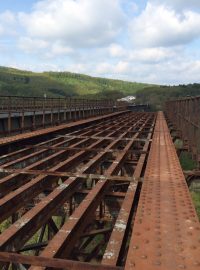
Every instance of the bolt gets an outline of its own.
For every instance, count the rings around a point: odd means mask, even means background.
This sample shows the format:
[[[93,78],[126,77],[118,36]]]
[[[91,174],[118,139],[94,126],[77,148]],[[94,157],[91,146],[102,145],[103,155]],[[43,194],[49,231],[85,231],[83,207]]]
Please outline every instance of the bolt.
[[[184,265],[178,265],[178,268],[181,269],[185,269],[187,267]]]
[[[154,261],[154,265],[158,265],[157,266],[161,265],[161,262],[160,261],[156,261],[155,263]]]
[[[147,259],[147,256],[146,255],[142,255],[141,258],[143,259]]]

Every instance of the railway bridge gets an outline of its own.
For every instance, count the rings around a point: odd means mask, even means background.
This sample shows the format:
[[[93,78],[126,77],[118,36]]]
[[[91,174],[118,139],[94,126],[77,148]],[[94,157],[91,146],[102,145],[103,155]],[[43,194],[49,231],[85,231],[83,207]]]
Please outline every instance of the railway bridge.
[[[25,270],[63,269],[90,270],[177,270],[181,269],[196,270],[200,269],[200,225],[176,151],[165,116],[164,112],[136,112],[130,111],[124,106],[111,105],[104,114],[90,115],[86,118],[75,121],[68,121],[45,128],[1,138],[0,143],[0,249],[0,269]]]

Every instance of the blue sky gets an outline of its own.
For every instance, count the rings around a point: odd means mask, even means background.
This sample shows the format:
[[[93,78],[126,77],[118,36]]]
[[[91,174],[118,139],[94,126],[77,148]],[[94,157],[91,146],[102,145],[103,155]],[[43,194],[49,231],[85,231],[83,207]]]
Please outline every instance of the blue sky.
[[[140,0],[134,1],[126,0],[26,0],[0,0],[0,65],[41,72],[49,70],[69,71],[104,77],[115,78],[133,81],[166,84],[172,84],[200,82],[200,1],[192,0]]]

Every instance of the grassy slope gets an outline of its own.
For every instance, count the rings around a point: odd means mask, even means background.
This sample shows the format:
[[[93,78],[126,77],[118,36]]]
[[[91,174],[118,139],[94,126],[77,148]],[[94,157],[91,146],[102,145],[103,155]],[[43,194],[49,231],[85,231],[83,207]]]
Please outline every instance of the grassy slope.
[[[200,192],[195,191],[191,191],[191,195],[196,209],[199,219],[200,221]]]
[[[50,77],[61,82],[66,85],[71,84],[69,85],[73,85],[79,95],[98,94],[101,92],[108,91],[120,91],[126,95],[133,94],[138,90],[143,89],[149,86],[150,85],[139,83],[135,83],[117,80],[106,79],[102,78],[92,77],[85,75],[77,74],[66,72],[60,72],[62,73],[54,72],[49,72],[51,73],[47,73]]]
[[[79,96],[87,98],[111,98],[115,99],[129,95],[136,95],[136,103],[148,103],[152,105],[154,110],[162,110],[166,100],[182,97],[188,95],[200,95],[200,84],[196,84],[173,86],[162,86],[116,80],[102,78],[98,78],[85,75],[66,72],[52,72],[36,73],[9,68],[0,67],[0,95],[12,95],[35,96],[44,96],[44,92],[49,97]]]
[[[132,95],[136,93],[136,91],[142,90],[146,87],[151,86],[147,84],[128,82],[101,78],[97,78],[80,74],[71,73],[67,72],[52,72],[36,73],[14,69],[10,68],[0,67],[0,95],[12,95],[35,96],[43,96],[45,92],[49,96],[55,97],[58,96],[64,97],[65,96],[76,96],[78,95],[90,97],[107,97],[107,93],[112,91],[114,97],[117,91],[119,96],[128,95]]]
[[[195,84],[184,85],[174,86],[169,86],[151,87],[148,88],[142,89],[136,93],[137,102],[140,103],[148,103],[153,105],[154,109],[161,110],[163,109],[164,102],[171,99],[175,99],[187,96],[193,96],[200,95],[200,84],[195,83]]]

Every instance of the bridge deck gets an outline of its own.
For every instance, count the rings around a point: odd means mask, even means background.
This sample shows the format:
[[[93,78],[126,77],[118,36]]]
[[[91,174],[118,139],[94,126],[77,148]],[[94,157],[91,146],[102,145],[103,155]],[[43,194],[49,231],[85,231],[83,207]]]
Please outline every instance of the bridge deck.
[[[125,256],[126,250],[123,244],[129,234],[133,213],[132,208],[136,209],[135,204],[138,191],[141,184],[140,179],[145,162],[155,123],[155,113],[134,113],[125,111],[120,113],[115,113],[97,118],[74,123],[66,125],[28,134],[26,138],[24,133],[6,141],[8,146],[12,146],[10,152],[0,157],[0,222],[7,221],[12,217],[12,222],[0,235],[0,251],[4,251],[0,255],[0,261],[5,259],[6,253],[14,251],[21,254],[13,254],[9,259],[10,263],[14,258],[23,264],[30,264],[30,257],[22,255],[23,251],[28,251],[33,255],[40,255],[32,257],[32,270],[41,269],[44,256],[49,259],[46,266],[54,264],[53,258],[69,259],[64,263],[69,266],[69,260],[79,260],[83,262],[99,263],[103,262],[102,269],[111,269],[112,267],[107,268],[105,261],[110,259],[108,246],[104,259],[102,253],[109,241],[111,232],[118,231],[118,245],[115,249],[115,255],[114,266],[122,262]],[[39,238],[32,243],[28,242],[39,229]],[[54,222],[56,216],[62,220],[61,224]],[[77,269],[81,268],[81,263],[73,262]],[[21,144],[18,149],[14,149],[13,141],[17,144]],[[5,147],[5,142],[1,141],[0,146]],[[126,215],[122,214],[126,206]],[[44,234],[44,230],[48,230],[48,235]],[[116,221],[117,214],[121,219]],[[4,266],[0,262],[0,269]],[[89,267],[86,263],[85,270]],[[27,142],[22,146],[23,141]]]
[[[41,136],[46,136],[50,134],[54,135],[60,132],[60,133],[65,132],[71,128],[76,127],[81,127],[81,126],[97,122],[98,121],[104,119],[108,119],[108,118],[117,116],[125,112],[115,112],[117,113],[113,113],[102,116],[98,116],[92,117],[88,119],[85,119],[74,122],[62,124],[55,126],[30,132],[19,134],[12,136],[8,137],[0,138],[0,146],[7,145],[14,143],[23,142],[34,138],[34,139]]]
[[[83,126],[83,122],[70,124],[77,127],[71,130],[68,125],[31,134],[24,138],[25,134],[19,135],[8,141],[0,141],[0,147],[12,146],[9,153],[0,157],[0,223],[7,220],[11,221],[8,227],[0,233],[0,269],[8,269],[9,263],[12,270],[27,269],[36,270],[53,269],[102,270],[116,269],[135,270],[177,270],[181,269],[198,270],[200,266],[200,226],[178,158],[163,113],[159,112],[157,116],[153,113],[132,113],[127,111],[88,120]],[[12,141],[18,143],[27,142],[21,148],[13,149]],[[28,241],[39,231],[38,239],[33,243]],[[55,223],[55,217],[61,218],[60,224]]]
[[[193,270],[200,269],[200,225],[189,192],[170,134],[167,125],[166,121],[162,112],[159,112],[157,119],[153,139],[146,169],[144,179],[135,221],[127,260],[125,269],[128,270],[136,269],[141,270],[143,269],[150,270],[160,269],[165,270],[186,269]]]

